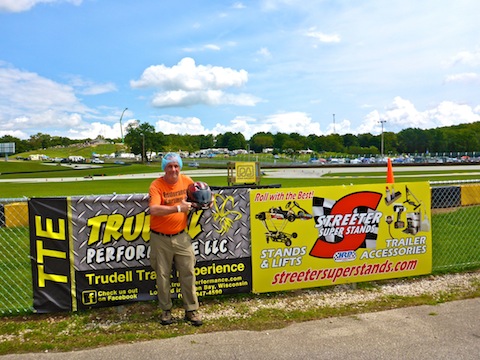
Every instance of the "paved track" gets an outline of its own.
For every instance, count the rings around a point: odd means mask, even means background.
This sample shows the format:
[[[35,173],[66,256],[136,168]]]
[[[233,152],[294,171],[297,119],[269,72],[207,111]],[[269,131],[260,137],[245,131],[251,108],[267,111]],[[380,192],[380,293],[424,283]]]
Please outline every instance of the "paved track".
[[[276,178],[316,178],[324,176],[338,176],[335,174],[355,173],[362,172],[373,178],[386,177],[387,167],[332,167],[298,168],[264,169],[265,177]],[[105,176],[98,176],[90,178],[82,177],[54,178],[33,178],[11,179],[0,179],[0,182],[20,182],[24,183],[45,182],[95,181],[108,180],[149,178],[153,179],[161,175],[162,172],[156,173],[130,174],[125,175]],[[460,170],[464,171],[469,170],[468,174],[477,174],[480,178],[480,165],[459,165],[455,166],[437,166],[431,167],[425,166],[393,167],[394,175],[398,175],[402,177],[411,176],[418,176],[413,173],[417,171],[451,171],[451,175],[455,174]],[[227,176],[227,169],[197,169],[183,171],[183,173],[191,176],[197,178],[212,176]],[[372,176],[368,173],[376,173],[384,171],[386,175]],[[432,173],[429,178],[437,176],[445,176],[445,174],[436,175]]]
[[[93,360],[190,359],[200,360],[229,359],[303,360],[307,359],[362,360],[379,359],[400,360],[411,359],[434,360],[453,360],[457,359],[476,360],[480,358],[480,298],[451,302],[433,306],[419,306],[351,316],[326,319],[295,324],[282,329],[257,332],[251,331],[237,331],[190,335],[173,338],[64,353],[38,353],[0,356],[0,360]]]

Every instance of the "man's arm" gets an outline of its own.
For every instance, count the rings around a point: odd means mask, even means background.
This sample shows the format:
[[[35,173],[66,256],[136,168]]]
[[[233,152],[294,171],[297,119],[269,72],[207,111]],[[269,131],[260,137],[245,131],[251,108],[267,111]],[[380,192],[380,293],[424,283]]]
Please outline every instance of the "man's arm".
[[[151,215],[158,216],[163,216],[178,212],[188,213],[190,211],[191,207],[191,203],[184,200],[180,203],[181,204],[171,206],[169,205],[151,205],[149,206],[150,212]]]

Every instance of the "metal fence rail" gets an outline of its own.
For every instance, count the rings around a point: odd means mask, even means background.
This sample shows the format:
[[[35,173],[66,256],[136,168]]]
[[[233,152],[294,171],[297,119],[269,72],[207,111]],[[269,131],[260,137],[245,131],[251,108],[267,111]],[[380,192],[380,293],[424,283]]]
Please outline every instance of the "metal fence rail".
[[[430,182],[432,197],[431,212],[432,216],[433,272],[451,272],[480,267],[480,211],[480,180],[476,181]],[[29,235],[27,198],[18,199],[0,199],[0,315],[18,314],[32,311],[32,299],[33,293],[29,244]]]

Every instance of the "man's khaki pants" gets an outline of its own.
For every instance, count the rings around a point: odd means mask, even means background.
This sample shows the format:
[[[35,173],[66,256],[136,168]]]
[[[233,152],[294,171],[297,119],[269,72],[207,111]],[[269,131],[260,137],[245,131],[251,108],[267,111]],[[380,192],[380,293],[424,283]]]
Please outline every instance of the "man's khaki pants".
[[[151,232],[150,245],[151,249],[150,258],[151,265],[157,275],[156,281],[158,294],[159,306],[162,310],[168,310],[172,309],[171,284],[172,265],[175,264],[181,288],[181,292],[184,309],[187,311],[197,310],[199,306],[196,292],[194,267],[196,260],[190,236],[185,232],[171,237]]]

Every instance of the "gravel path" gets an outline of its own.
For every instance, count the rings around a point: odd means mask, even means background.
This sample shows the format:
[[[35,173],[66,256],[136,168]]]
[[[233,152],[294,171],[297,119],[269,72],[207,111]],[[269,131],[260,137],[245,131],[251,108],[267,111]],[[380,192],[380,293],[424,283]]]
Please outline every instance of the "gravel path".
[[[432,276],[416,279],[399,279],[383,282],[364,288],[351,284],[293,292],[285,294],[276,294],[275,297],[265,299],[264,297],[254,299],[240,300],[225,304],[219,310],[218,305],[211,311],[206,307],[202,307],[202,314],[205,320],[211,320],[227,316],[231,318],[247,317],[259,309],[282,309],[289,310],[315,308],[321,307],[330,308],[349,306],[361,307],[364,303],[382,300],[391,296],[402,297],[418,297],[424,295],[433,296],[440,300],[450,293],[461,294],[470,294],[478,290],[480,286],[480,269],[473,272]]]

